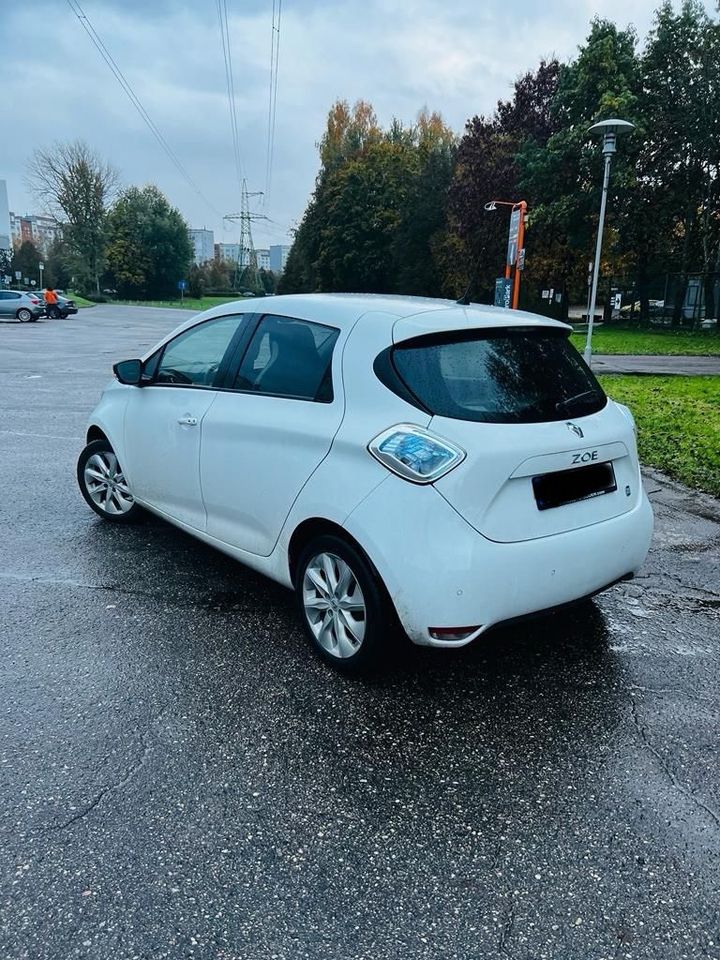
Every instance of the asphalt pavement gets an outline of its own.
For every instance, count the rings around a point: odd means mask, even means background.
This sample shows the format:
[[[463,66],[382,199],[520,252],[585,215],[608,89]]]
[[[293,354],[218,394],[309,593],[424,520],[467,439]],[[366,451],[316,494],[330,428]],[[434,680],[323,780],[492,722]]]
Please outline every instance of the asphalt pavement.
[[[593,371],[599,374],[638,374],[699,376],[720,375],[720,356],[629,355],[595,355],[592,359]]]
[[[658,517],[654,545],[642,575],[574,611],[490,634],[462,652],[407,650],[378,678],[358,682],[338,676],[315,659],[301,635],[289,593],[157,519],[129,529],[106,525],[85,506],[73,476],[86,421],[115,360],[136,356],[189,313],[100,306],[65,321],[0,325],[0,952],[2,960],[210,958],[214,960],[415,960],[509,958],[520,960],[654,960],[720,957],[720,695],[720,504],[650,473],[645,478]]]

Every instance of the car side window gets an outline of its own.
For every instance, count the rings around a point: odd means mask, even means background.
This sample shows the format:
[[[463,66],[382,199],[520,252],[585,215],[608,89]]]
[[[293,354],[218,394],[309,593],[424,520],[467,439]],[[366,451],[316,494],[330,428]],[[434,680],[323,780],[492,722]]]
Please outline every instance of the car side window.
[[[242,315],[234,315],[207,321],[182,333],[164,347],[155,371],[153,379],[153,384],[185,385],[208,388],[213,387],[220,365],[234,335],[243,319]]]
[[[235,389],[270,395],[325,402],[331,402],[333,398],[331,367],[333,349],[339,333],[338,329],[305,321],[266,314],[259,324],[250,342],[233,385]]]

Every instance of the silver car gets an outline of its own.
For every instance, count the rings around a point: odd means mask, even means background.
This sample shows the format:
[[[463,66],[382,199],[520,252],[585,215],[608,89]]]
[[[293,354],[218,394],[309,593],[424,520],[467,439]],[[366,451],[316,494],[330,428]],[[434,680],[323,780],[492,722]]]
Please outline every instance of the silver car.
[[[0,319],[14,318],[22,322],[35,321],[43,314],[45,307],[43,300],[34,293],[28,291],[6,290],[0,290]]]

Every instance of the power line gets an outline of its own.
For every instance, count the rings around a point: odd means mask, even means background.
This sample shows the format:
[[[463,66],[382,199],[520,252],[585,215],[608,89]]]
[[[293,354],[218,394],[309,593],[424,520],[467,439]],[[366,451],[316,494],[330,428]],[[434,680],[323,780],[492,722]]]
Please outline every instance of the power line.
[[[183,165],[175,152],[170,146],[148,113],[120,68],[112,56],[81,6],[78,0],[67,0],[68,5],[79,21],[83,28],[137,111],[163,150],[188,184],[217,216],[223,216],[207,198]]]
[[[227,0],[216,0],[220,29],[224,63],[225,67],[227,95],[230,118],[231,134],[236,175],[241,195],[245,176],[240,147],[232,59],[227,9]]]
[[[268,108],[268,122],[267,139],[265,200],[269,207],[270,194],[272,181],[272,173],[274,154],[279,66],[279,54],[280,32],[282,9],[282,0],[273,0],[272,15],[270,66]]]

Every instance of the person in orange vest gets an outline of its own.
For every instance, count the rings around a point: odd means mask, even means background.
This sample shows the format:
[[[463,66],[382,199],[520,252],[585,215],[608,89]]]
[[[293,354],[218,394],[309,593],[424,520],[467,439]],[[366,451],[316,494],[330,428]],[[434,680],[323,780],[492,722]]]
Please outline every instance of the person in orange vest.
[[[56,293],[53,288],[50,286],[45,290],[44,297],[47,307],[47,316],[50,318],[57,318],[58,314],[58,298]]]

